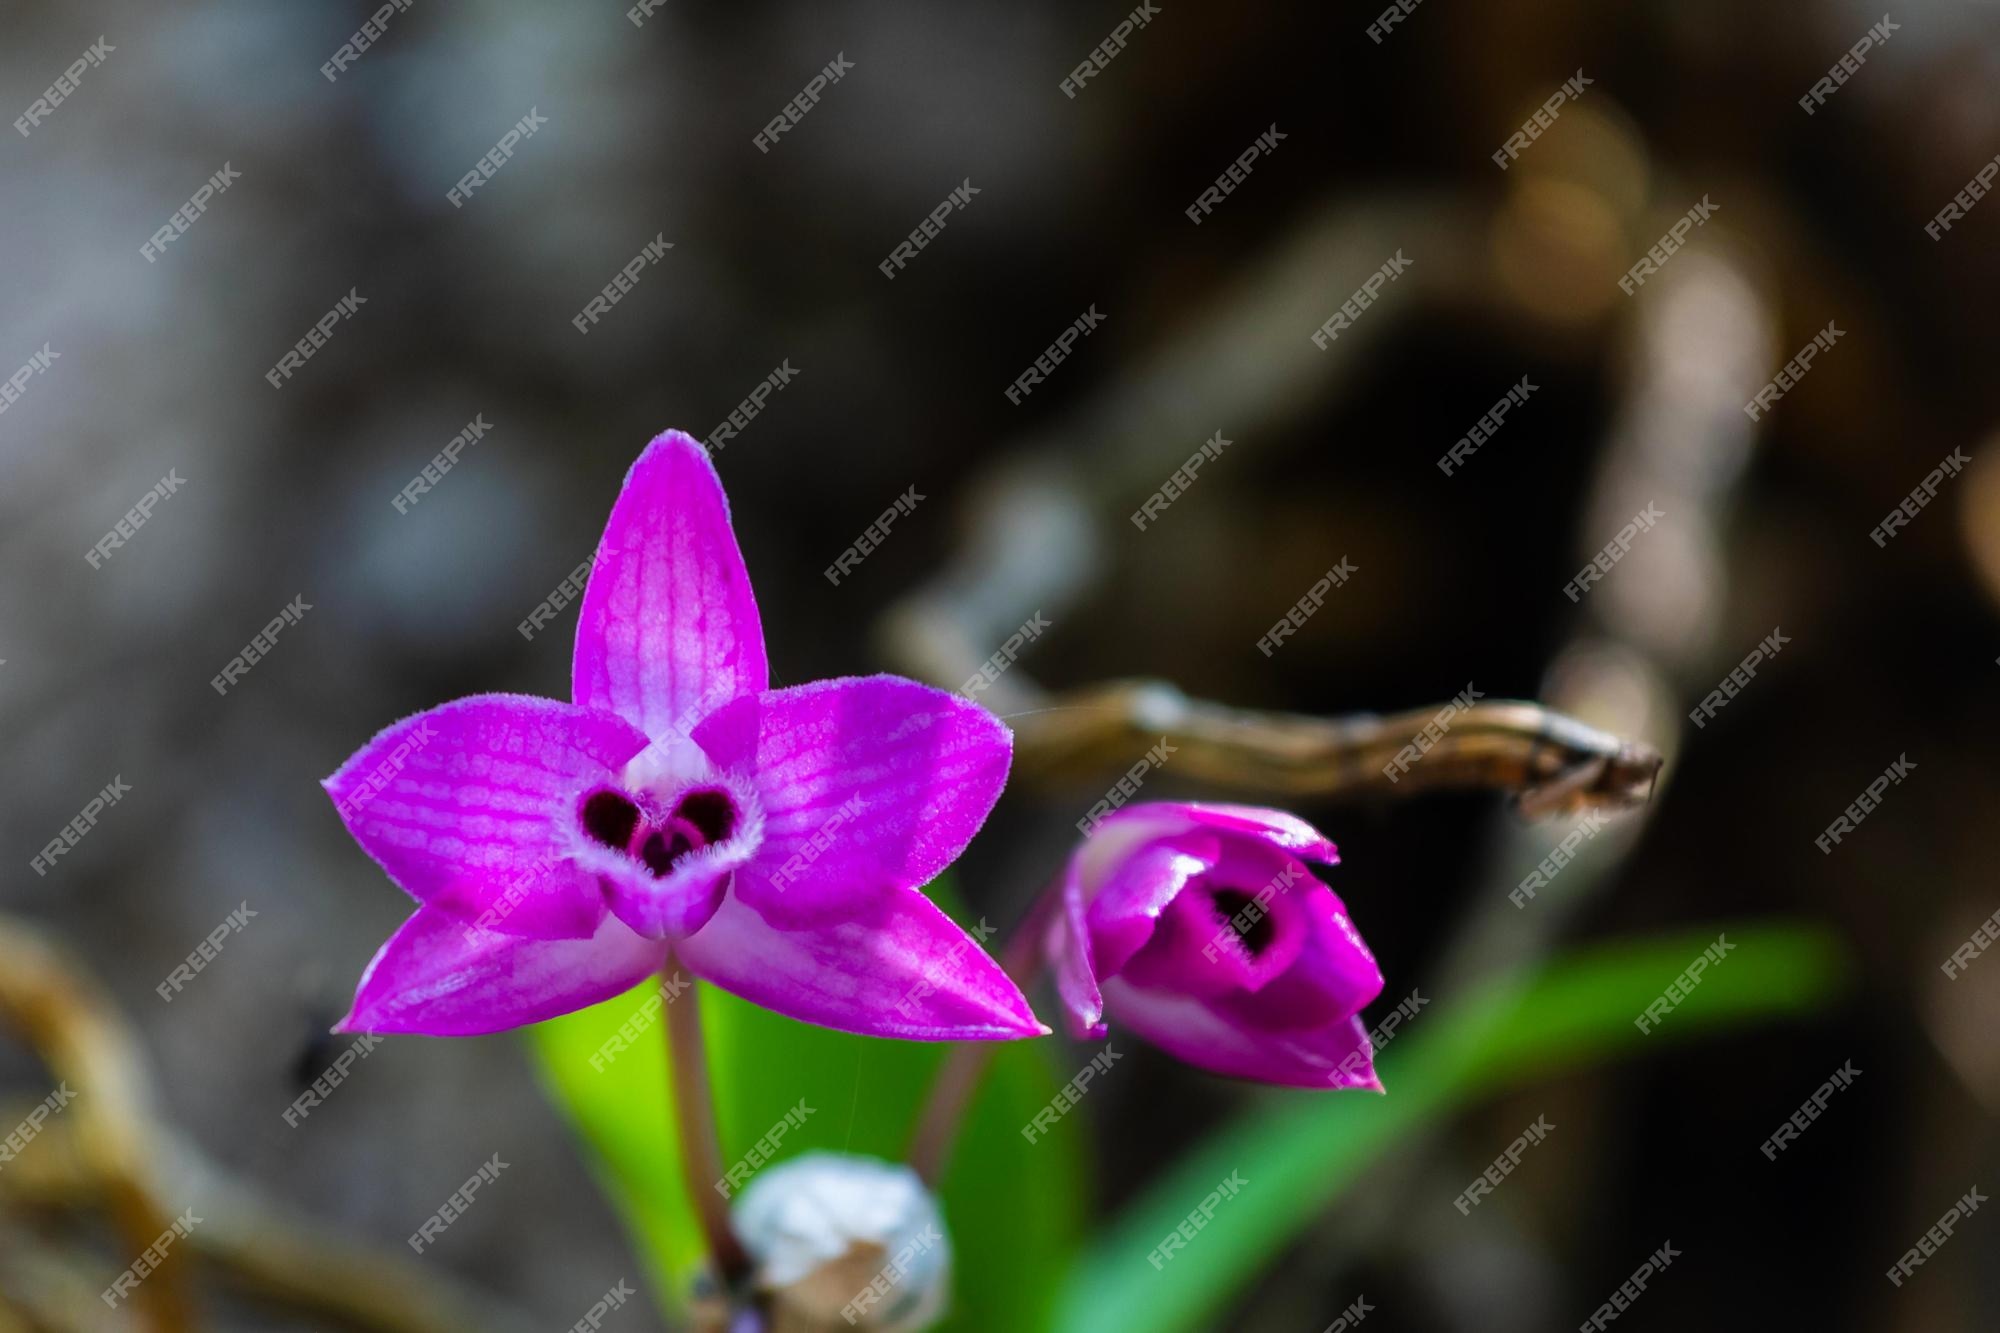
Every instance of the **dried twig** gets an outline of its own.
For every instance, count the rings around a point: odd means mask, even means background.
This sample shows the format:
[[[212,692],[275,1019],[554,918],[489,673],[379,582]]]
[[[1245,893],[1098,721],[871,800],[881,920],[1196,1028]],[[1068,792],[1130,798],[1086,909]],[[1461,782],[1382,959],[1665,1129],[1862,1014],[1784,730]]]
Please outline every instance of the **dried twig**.
[[[82,1156],[90,1162],[99,1186],[99,1204],[107,1210],[129,1263],[168,1230],[180,1210],[164,1202],[153,1135],[154,1102],[141,1068],[136,1039],[75,962],[23,925],[0,919],[0,1021],[20,1032],[61,1084],[68,1085],[76,1101],[66,1112]],[[185,1249],[169,1246],[161,1262],[139,1286],[134,1301],[150,1329],[177,1333],[195,1326],[185,1276]]]
[[[198,1254],[234,1284],[277,1303],[314,1313],[339,1326],[382,1333],[450,1333],[524,1329],[526,1321],[487,1298],[417,1266],[288,1213],[210,1163],[199,1149],[161,1122],[136,1036],[77,962],[18,920],[0,918],[0,1023],[16,1028],[75,1097],[73,1106],[45,1124],[35,1143],[0,1179],[0,1200],[46,1207],[108,1209],[119,1231],[121,1246],[135,1256],[166,1230],[181,1209],[192,1208],[202,1221],[138,1287],[134,1299],[150,1329],[177,1332],[196,1327],[188,1292],[188,1254]]]
[[[1534,703],[1515,701],[1472,702],[1387,715],[1361,714],[1332,718],[1237,709],[1189,698],[1164,681],[1126,681],[1085,687],[1059,697],[1050,707],[1013,718],[1018,775],[1032,781],[1088,784],[1119,773],[1152,743],[1167,742],[1176,775],[1224,792],[1343,798],[1403,795],[1448,788],[1498,790],[1516,794],[1526,815],[1626,810],[1646,800],[1662,760],[1647,744],[1620,739]]]

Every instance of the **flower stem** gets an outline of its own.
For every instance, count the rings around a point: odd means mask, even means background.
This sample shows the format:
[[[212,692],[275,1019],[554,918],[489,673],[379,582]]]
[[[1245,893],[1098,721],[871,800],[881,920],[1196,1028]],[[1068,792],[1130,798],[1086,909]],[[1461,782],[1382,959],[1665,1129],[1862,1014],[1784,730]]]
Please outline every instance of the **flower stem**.
[[[718,1187],[724,1176],[699,1004],[700,982],[693,981],[667,1007],[668,1055],[674,1118],[687,1195],[701,1225],[718,1276],[726,1286],[732,1286],[749,1273],[752,1264],[733,1230],[726,1201]],[[675,975],[671,956],[663,966],[662,978],[671,985]]]
[[[940,1067],[910,1143],[909,1164],[926,1186],[934,1187],[946,1165],[965,1116],[997,1042],[956,1042]],[[1003,969],[1025,994],[1041,973],[1043,928],[1057,896],[1053,887],[1040,897],[1011,935],[1001,958]]]

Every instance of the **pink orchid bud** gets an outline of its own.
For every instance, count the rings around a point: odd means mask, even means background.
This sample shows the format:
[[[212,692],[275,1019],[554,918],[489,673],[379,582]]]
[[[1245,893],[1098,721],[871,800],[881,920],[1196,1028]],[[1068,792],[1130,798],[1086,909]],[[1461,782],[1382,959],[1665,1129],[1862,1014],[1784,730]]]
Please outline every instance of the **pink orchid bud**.
[[[1220,1074],[1288,1086],[1382,1089],[1373,1069],[1373,1046],[1358,1014],[1383,988],[1381,971],[1339,899],[1303,862],[1338,863],[1335,846],[1306,822],[1281,811],[1216,804],[1154,803],[1126,807],[1102,821],[1069,860],[1043,940],[1074,1034],[1103,1038],[1108,1017],[1185,1062]]]

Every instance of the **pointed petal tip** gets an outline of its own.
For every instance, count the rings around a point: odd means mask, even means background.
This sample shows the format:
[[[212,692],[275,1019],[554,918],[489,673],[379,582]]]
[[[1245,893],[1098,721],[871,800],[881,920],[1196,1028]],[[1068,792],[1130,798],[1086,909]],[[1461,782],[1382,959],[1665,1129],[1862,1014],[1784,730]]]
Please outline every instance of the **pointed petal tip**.
[[[1371,1066],[1363,1077],[1338,1068],[1327,1076],[1328,1091],[1364,1091],[1386,1096],[1386,1088],[1379,1076]]]
[[[1104,1040],[1108,1035],[1108,1026],[1103,1017],[1103,1010],[1101,1004],[1090,1010],[1081,1010],[1065,1004],[1065,1028],[1073,1039],[1080,1041]]]
[[[399,1021],[365,1012],[358,999],[355,1008],[327,1031],[334,1035],[365,1037],[482,1035],[427,1031],[419,1021],[405,1020]]]
[[[1038,1020],[1010,1020],[993,1024],[968,1027],[936,1029],[933,1034],[922,1036],[904,1035],[904,1039],[913,1040],[998,1042],[1034,1039],[1052,1035],[1051,1029]]]
[[[361,975],[351,1009],[339,1026],[341,1031],[438,1037],[482,1036],[518,1028],[566,1014],[621,994],[657,971],[665,955],[665,944],[639,938],[608,912],[592,938],[544,940],[479,930],[440,908],[421,907],[383,945]]]
[[[712,466],[712,456],[705,445],[688,432],[677,427],[670,427],[659,432],[650,440],[635,464],[635,468],[656,454],[672,451],[680,451],[699,458]]]
[[[382,1008],[368,995],[369,977],[364,974],[347,1011],[328,1031],[335,1035],[385,1035],[403,1030],[392,1025],[385,1026]]]
[[[932,1035],[914,1038],[924,1040],[1017,1041],[1052,1035],[1052,1030],[1039,1019],[1018,987],[1000,968],[997,961],[991,963],[990,987],[980,999],[974,1001],[984,1013],[940,1021],[929,1027]]]
[[[714,482],[718,492],[722,490],[720,477],[713,454],[705,444],[690,433],[678,427],[670,427],[655,434],[640,452],[628,469],[625,484],[627,489],[638,479],[656,468],[670,464],[675,454],[691,462],[697,462]],[[722,502],[726,515],[727,503],[725,495]]]
[[[1011,1024],[1009,1039],[1031,1039],[1053,1035],[1053,1030],[1030,1011],[1019,1017]]]

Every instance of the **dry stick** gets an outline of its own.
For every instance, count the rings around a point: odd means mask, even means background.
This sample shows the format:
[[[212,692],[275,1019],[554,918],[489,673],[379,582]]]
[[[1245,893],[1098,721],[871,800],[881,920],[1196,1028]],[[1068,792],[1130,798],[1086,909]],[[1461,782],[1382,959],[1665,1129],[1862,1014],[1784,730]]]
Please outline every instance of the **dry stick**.
[[[75,959],[17,919],[0,916],[0,1023],[19,1029],[56,1077],[72,1085],[76,1107],[45,1126],[35,1155],[0,1177],[0,1204],[19,1197],[32,1206],[123,1208],[136,1214],[124,1227],[142,1249],[170,1224],[175,1211],[167,1201],[193,1206],[202,1220],[184,1243],[230,1278],[278,1302],[321,1315],[334,1325],[383,1333],[455,1333],[468,1327],[507,1333],[525,1326],[516,1314],[442,1276],[294,1217],[209,1163],[200,1150],[157,1119],[156,1100],[131,1027]],[[155,1285],[151,1278],[138,1289],[141,1297]]]
[[[979,1082],[998,1042],[956,1042],[940,1067],[914,1133],[908,1155],[909,1164],[926,1186],[936,1187]],[[1005,972],[1025,994],[1038,980],[1042,970],[1041,940],[1047,920],[1057,901],[1058,886],[1053,885],[1036,902],[1010,936],[1001,961]]]
[[[668,1063],[670,1071],[674,1119],[687,1194],[701,1225],[719,1277],[726,1286],[733,1286],[750,1273],[751,1263],[733,1229],[726,1202],[715,1188],[699,1188],[698,1181],[720,1182],[724,1176],[699,1004],[699,980],[667,1006]],[[662,976],[672,982],[672,956],[663,965]]]
[[[104,1326],[104,1309],[100,1294],[103,1255],[93,1252],[72,1252],[41,1234],[41,1229],[9,1225],[5,1215],[0,1213],[0,1333],[92,1333]]]
[[[1052,707],[1014,718],[1016,771],[1023,780],[1050,784],[1101,781],[1123,771],[1135,754],[1162,739],[1171,747],[1174,773],[1185,780],[1235,792],[1338,799],[1406,796],[1439,789],[1481,789],[1513,793],[1530,817],[1589,809],[1612,812],[1635,808],[1649,797],[1662,757],[1649,745],[1611,735],[1541,705],[1523,701],[1489,701],[1415,709],[1392,715],[1358,714],[1330,718],[1242,709],[1189,698],[1165,681],[1131,680],[1084,686],[1057,696]]]
[[[219,1278],[251,1295],[312,1315],[328,1326],[379,1333],[455,1333],[473,1326],[485,1333],[514,1333],[529,1327],[521,1317],[398,1258],[388,1258],[323,1227],[282,1214],[253,1191],[219,1174],[192,1145],[164,1129],[157,1131],[165,1196],[193,1200],[202,1222],[185,1242],[219,1269]],[[0,1175],[0,1204],[20,1203],[28,1212],[100,1204],[104,1185],[65,1118],[48,1122],[23,1168]],[[15,1258],[0,1250],[0,1261]]]
[[[124,1262],[130,1262],[170,1228],[178,1210],[160,1200],[151,1127],[152,1096],[139,1070],[136,1040],[117,1018],[108,1001],[57,948],[0,919],[0,1020],[17,1029],[40,1054],[61,1085],[74,1082],[78,1105],[69,1113],[78,1124],[80,1139],[103,1172],[102,1198],[117,1230]],[[185,1279],[185,1249],[169,1246],[162,1261],[138,1287],[133,1300],[147,1327],[160,1333],[175,1333],[195,1327]]]
[[[174,1181],[188,1181],[187,1196],[201,1199],[204,1223],[193,1232],[197,1252],[223,1261],[232,1284],[264,1299],[315,1312],[337,1326],[386,1333],[428,1333],[474,1327],[495,1333],[529,1327],[522,1314],[398,1256],[392,1259],[311,1220],[289,1218],[244,1183],[224,1176],[170,1131],[161,1138],[169,1156],[183,1167],[167,1172]]]

